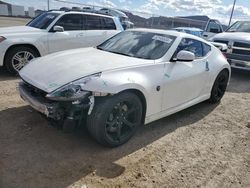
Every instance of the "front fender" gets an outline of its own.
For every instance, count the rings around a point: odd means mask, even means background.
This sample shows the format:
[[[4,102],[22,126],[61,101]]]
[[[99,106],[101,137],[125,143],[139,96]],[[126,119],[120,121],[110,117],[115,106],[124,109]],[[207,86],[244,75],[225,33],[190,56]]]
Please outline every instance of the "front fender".
[[[140,66],[122,70],[115,70],[102,73],[101,77],[91,80],[87,84],[83,86],[83,89],[94,92],[107,93],[112,94],[116,94],[123,91],[128,90],[134,89],[140,91],[144,96],[146,100],[147,105],[147,109],[146,116],[154,114],[160,112],[162,107],[162,101],[163,89],[156,89],[157,87],[162,85],[163,73],[163,66],[165,65],[158,63],[160,64],[153,64],[145,66]]]
[[[100,78],[94,79],[87,83],[84,87],[85,90],[96,92],[101,92],[105,93],[116,94],[125,90],[131,89],[135,89],[140,91],[141,92],[146,96],[147,96],[147,91],[145,87],[145,85],[150,84],[146,82],[148,81],[143,77],[145,76],[135,72],[122,72],[121,71],[114,73],[115,72],[110,73],[102,74]]]
[[[36,48],[39,52],[41,56],[43,56],[47,54],[48,54],[47,42],[45,38],[39,37],[39,39],[35,38],[37,37],[31,38],[33,37],[28,38],[27,36],[27,38],[21,37],[16,37],[14,38],[7,38],[8,46],[7,50],[8,49],[13,46],[18,45],[30,45]]]

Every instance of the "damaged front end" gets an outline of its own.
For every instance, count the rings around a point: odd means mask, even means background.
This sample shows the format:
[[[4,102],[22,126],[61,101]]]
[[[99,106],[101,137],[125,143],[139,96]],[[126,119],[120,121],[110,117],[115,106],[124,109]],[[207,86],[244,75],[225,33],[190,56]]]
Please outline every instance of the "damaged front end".
[[[24,81],[19,83],[19,90],[21,98],[27,102],[32,107],[36,110],[45,115],[49,119],[55,122],[63,122],[69,120],[79,124],[84,121],[87,115],[90,115],[93,109],[95,100],[95,92],[86,91],[82,90],[80,86],[77,82],[70,83],[51,93],[47,93],[43,91]],[[81,84],[85,84],[82,81],[81,79]],[[102,96],[99,93],[98,96]]]
[[[25,82],[20,82],[19,85],[19,89],[20,95],[24,101],[25,100],[32,107],[36,110],[45,115],[46,115],[46,117],[54,120],[59,121],[66,119],[70,119],[78,121],[79,119],[80,121],[83,116],[83,114],[89,111],[91,105],[93,105],[93,99],[92,92],[85,92],[84,96],[82,96],[80,100],[68,100],[60,101],[52,100],[47,97],[48,94],[45,92]]]

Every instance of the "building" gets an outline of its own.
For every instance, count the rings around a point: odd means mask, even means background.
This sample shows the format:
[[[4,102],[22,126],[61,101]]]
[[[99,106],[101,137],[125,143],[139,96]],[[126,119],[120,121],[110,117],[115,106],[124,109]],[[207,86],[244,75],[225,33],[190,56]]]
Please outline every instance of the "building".
[[[11,5],[11,10],[12,14],[10,15],[15,16],[25,16],[24,6],[15,5]]]
[[[35,17],[35,11],[34,7],[28,7],[28,16],[32,18]]]
[[[9,15],[8,10],[8,5],[4,4],[0,4],[0,15],[4,16],[8,16]]]

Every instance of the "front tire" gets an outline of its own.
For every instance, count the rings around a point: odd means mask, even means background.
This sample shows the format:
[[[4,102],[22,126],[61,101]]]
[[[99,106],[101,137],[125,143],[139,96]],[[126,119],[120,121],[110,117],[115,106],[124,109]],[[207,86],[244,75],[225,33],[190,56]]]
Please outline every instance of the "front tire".
[[[87,127],[89,132],[96,141],[105,146],[111,147],[115,147],[123,144],[129,140],[134,134],[141,123],[142,113],[142,105],[140,100],[137,95],[129,92],[124,92],[113,96],[101,98],[96,98],[96,103],[92,112],[87,119]]]
[[[220,102],[220,101],[224,95],[226,90],[229,78],[229,74],[228,71],[224,70],[221,72],[220,72],[215,81],[212,89],[211,94],[209,101],[210,103],[214,104]]]
[[[39,54],[33,49],[29,47],[25,46],[16,46],[18,47],[14,47],[7,52],[5,58],[5,63],[4,61],[5,66],[9,72],[13,74],[17,74],[29,61],[39,56]]]

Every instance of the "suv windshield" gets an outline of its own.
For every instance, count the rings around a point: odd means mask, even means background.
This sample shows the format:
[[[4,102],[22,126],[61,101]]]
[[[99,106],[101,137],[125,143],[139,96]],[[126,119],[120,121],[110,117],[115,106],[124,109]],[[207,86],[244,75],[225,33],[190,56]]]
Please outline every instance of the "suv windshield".
[[[120,33],[105,42],[97,47],[98,49],[110,52],[127,56],[145,59],[148,59],[153,60],[161,58],[168,50],[169,49],[176,38],[175,36],[168,35],[156,33],[147,32],[135,31],[126,31],[121,33]]]
[[[237,22],[232,25],[226,32],[250,32],[250,21],[239,21],[241,22]]]
[[[43,13],[38,16],[28,23],[27,26],[28,26],[41,29],[47,29],[47,28],[56,18],[59,14],[60,13],[45,12],[47,13]]]

